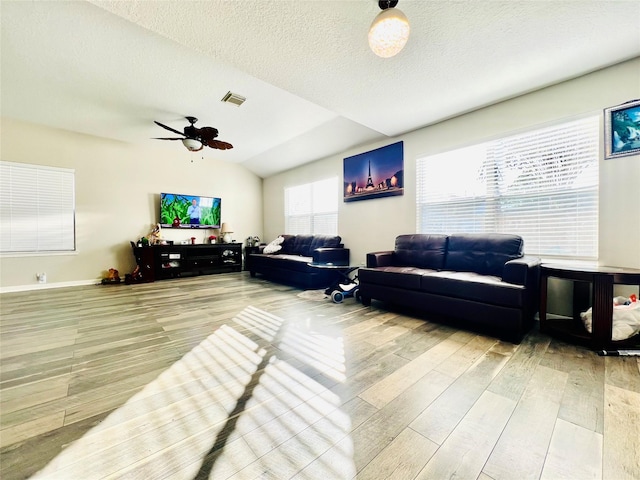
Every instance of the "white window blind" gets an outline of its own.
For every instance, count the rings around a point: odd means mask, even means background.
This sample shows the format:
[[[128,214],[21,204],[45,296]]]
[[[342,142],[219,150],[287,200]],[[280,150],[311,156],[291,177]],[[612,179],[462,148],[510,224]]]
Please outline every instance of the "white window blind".
[[[75,174],[74,170],[8,162],[0,162],[0,253],[45,253],[75,250],[75,188],[74,184]]]
[[[337,235],[338,205],[338,177],[328,179],[287,188],[285,190],[285,226],[287,234],[328,234]]]
[[[424,233],[498,232],[519,234],[524,238],[526,252],[535,255],[596,259],[598,251],[598,193],[599,119],[596,116],[548,127],[440,154],[418,159],[417,166],[417,231]]]

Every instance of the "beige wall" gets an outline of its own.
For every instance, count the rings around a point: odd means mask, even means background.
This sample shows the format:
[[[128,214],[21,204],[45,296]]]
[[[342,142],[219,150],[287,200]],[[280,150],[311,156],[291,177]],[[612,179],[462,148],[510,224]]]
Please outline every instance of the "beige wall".
[[[169,192],[222,197],[222,220],[231,223],[235,229],[234,238],[241,243],[246,236],[262,233],[262,179],[241,166],[224,162],[222,152],[214,159],[187,152],[179,143],[172,149],[152,146],[144,147],[39,126],[3,118],[1,126],[1,159],[5,161],[72,168],[76,171],[76,231],[77,253],[68,255],[0,257],[0,288],[4,291],[41,287],[37,283],[36,272],[47,272],[47,287],[98,282],[109,268],[117,268],[122,276],[132,270],[135,264],[129,242],[147,234],[159,217],[159,192]],[[191,232],[162,229],[164,238],[179,241],[192,237]],[[213,231],[199,229],[195,235],[199,244]]]
[[[339,203],[339,233],[350,250],[353,264],[365,263],[366,252],[393,248],[395,235],[416,232],[415,183],[416,158],[449,150],[543,124],[593,114],[602,115],[603,109],[640,97],[640,58],[525,95],[388,140],[360,147],[266,179],[263,184],[265,239],[269,240],[284,232],[283,207],[283,188],[337,175],[341,182],[343,158],[398,141],[403,139],[405,152],[405,194],[400,197],[390,197],[359,202]],[[601,264],[640,268],[640,155],[605,161],[601,152],[600,186],[600,213],[599,260]]]
[[[418,157],[448,150],[538,125],[590,114],[601,115],[604,108],[640,97],[640,58],[430,126],[399,137],[353,149],[263,180],[242,167],[219,160],[201,159],[180,148],[170,149],[138,146],[2,119],[0,143],[2,160],[74,168],[76,172],[76,215],[78,252],[70,256],[0,257],[0,287],[3,291],[37,287],[35,272],[46,272],[49,286],[98,281],[111,266],[127,273],[134,267],[129,242],[147,233],[158,217],[159,193],[163,191],[222,196],[223,221],[231,221],[236,231],[234,238],[241,243],[247,235],[258,235],[267,241],[284,232],[283,191],[285,187],[334,176],[342,180],[342,159],[402,139],[405,143],[405,195],[352,203],[339,202],[339,232],[352,253],[352,263],[363,263],[367,252],[391,248],[396,234],[415,231],[415,164]],[[640,156],[601,161],[600,180],[600,263],[640,268]],[[179,241],[189,235],[164,229],[165,238]]]

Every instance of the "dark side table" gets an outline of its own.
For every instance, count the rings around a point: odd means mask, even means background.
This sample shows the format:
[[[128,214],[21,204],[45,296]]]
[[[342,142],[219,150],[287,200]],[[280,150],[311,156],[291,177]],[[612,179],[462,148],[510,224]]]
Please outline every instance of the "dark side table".
[[[636,269],[601,266],[582,266],[555,264],[541,264],[541,283],[539,316],[540,320],[540,330],[563,340],[582,344],[595,350],[609,350],[621,348],[640,348],[640,335],[636,335],[626,340],[612,341],[613,289],[614,284],[635,285],[640,287],[640,270]],[[570,317],[548,314],[547,310],[548,290],[548,281],[551,277],[573,281],[574,288],[573,299],[573,315]],[[580,317],[580,312],[586,310],[592,306],[592,334],[587,331]]]
[[[256,253],[254,254],[260,253],[260,246],[245,246],[244,249],[244,270],[250,270],[250,255]]]

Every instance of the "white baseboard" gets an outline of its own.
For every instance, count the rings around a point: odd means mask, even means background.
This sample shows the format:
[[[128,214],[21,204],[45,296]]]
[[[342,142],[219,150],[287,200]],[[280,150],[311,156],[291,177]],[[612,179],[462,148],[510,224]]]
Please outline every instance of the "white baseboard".
[[[0,294],[5,293],[17,292],[46,289],[70,287],[76,286],[95,285],[99,285],[101,281],[100,279],[94,279],[90,280],[86,280],[68,282],[48,283],[40,284],[42,283],[25,285],[6,287],[0,287]]]

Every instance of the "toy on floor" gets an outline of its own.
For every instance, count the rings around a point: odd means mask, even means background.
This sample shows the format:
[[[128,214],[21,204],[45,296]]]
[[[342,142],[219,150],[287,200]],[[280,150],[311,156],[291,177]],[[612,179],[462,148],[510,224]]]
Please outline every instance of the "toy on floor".
[[[329,295],[334,303],[341,303],[346,298],[353,297],[358,301],[360,301],[358,278],[356,274],[353,278],[349,276],[350,273],[358,269],[360,267],[348,267],[343,271],[339,271],[341,278],[325,290],[325,295]]]
[[[109,284],[117,284],[121,282],[121,279],[120,279],[118,270],[114,269],[115,268],[111,268],[108,270],[108,274],[106,278],[103,278],[101,283],[104,285]]]

